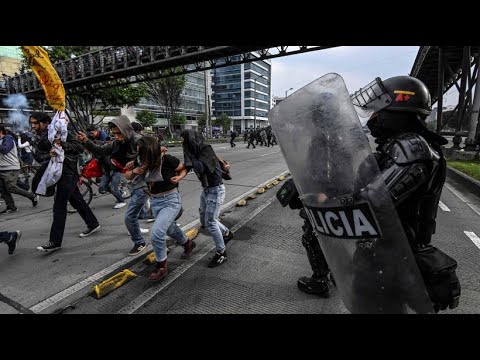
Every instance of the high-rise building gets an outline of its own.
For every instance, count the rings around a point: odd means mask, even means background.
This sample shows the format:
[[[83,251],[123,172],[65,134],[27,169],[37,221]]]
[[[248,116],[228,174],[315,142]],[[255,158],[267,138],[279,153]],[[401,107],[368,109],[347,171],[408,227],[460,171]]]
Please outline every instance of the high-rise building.
[[[5,75],[12,76],[20,71],[22,55],[21,54],[21,50],[19,46],[0,46],[0,73]]]
[[[206,112],[206,108],[211,95],[210,76],[210,70],[205,70],[186,74],[186,83],[181,96],[182,97],[182,101],[177,113],[186,117],[186,124],[179,126],[174,126],[179,130],[192,128],[197,130],[198,124],[198,119]],[[158,129],[165,129],[168,125],[164,107],[161,106],[150,100],[142,99],[142,101],[134,107],[135,113],[144,110],[150,111],[156,115],[157,119],[157,123],[152,127],[154,131]]]
[[[224,113],[232,119],[232,128],[238,132],[243,132],[245,129],[262,128],[268,125],[268,119],[267,114],[271,106],[271,60],[259,60],[248,63],[217,68],[211,70],[212,74],[212,97],[213,117],[214,119]],[[222,60],[217,61],[217,64],[221,64]],[[222,129],[225,131],[229,129]]]

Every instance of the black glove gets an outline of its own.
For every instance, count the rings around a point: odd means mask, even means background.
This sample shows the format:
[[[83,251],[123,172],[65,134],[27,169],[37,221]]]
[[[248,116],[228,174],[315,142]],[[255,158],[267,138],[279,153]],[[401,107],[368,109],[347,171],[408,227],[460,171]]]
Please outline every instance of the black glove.
[[[299,194],[293,181],[293,179],[289,179],[285,181],[285,182],[279,190],[276,195],[277,198],[283,207],[289,205],[291,209],[300,209],[304,206],[299,197]]]

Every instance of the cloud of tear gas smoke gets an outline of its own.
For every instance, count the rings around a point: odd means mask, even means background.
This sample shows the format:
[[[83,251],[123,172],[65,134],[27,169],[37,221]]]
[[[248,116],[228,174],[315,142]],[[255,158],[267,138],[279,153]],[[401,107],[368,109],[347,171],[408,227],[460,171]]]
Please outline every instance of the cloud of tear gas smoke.
[[[24,132],[30,130],[29,121],[29,115],[22,110],[28,107],[28,103],[27,98],[22,94],[12,94],[3,100],[4,105],[10,109],[8,116],[8,123],[10,123],[14,132]]]

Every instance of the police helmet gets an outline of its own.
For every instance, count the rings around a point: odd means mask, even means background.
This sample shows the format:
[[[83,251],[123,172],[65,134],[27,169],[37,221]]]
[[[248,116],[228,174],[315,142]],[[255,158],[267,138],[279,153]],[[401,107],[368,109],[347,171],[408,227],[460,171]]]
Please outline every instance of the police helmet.
[[[419,114],[427,117],[431,112],[431,97],[428,89],[424,83],[418,79],[410,76],[396,76],[383,81],[383,84],[391,99],[390,104],[386,106],[385,110],[393,111],[410,112]]]
[[[396,76],[383,81],[378,77],[367,85],[351,95],[352,102],[359,116],[363,118],[368,118],[373,114],[383,109],[391,111],[407,112],[418,114],[423,118],[429,115],[431,111],[431,98],[428,89],[422,81],[410,76]]]

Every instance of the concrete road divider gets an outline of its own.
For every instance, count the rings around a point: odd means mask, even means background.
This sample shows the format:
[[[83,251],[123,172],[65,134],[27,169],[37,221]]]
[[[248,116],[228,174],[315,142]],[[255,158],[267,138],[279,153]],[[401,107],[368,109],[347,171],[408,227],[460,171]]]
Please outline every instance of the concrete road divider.
[[[99,284],[94,286],[92,290],[92,294],[98,299],[99,299],[126,283],[137,276],[137,275],[130,270],[126,269],[105,280]]]

